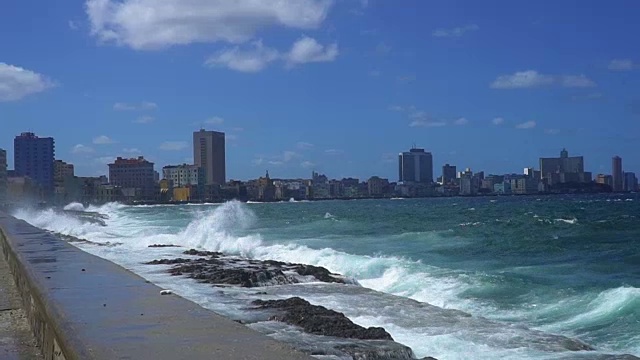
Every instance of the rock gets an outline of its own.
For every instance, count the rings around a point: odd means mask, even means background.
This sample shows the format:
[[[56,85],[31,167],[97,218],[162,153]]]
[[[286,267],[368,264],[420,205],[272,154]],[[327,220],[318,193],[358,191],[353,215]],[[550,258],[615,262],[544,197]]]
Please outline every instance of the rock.
[[[223,254],[219,252],[203,251],[199,251],[194,249],[190,249],[183,252],[183,254],[187,255],[200,256],[207,256],[216,257],[223,256]]]
[[[177,245],[167,244],[153,244],[148,246],[150,248],[160,248],[177,247],[181,247]]]
[[[301,327],[305,332],[319,335],[339,337],[341,338],[375,340],[393,340],[390,334],[386,332],[383,328],[377,327],[365,328],[354,323],[343,314],[326,308],[321,306],[313,305],[305,300],[298,297],[295,297],[284,300],[257,300],[252,303],[262,309],[275,309],[280,310],[280,314],[274,316],[270,319]]]
[[[188,274],[188,276],[201,282],[224,286],[229,285],[245,287],[256,287],[272,285],[294,284],[310,280],[301,277],[312,277],[319,281],[334,283],[347,283],[346,279],[340,275],[332,273],[322,267],[308,265],[288,263],[270,260],[264,261],[247,259],[238,257],[228,256],[218,252],[202,251],[192,249],[182,252],[186,255],[207,257],[196,259],[166,259],[156,260],[146,263],[150,265],[176,265],[167,271],[173,275],[179,275]]]
[[[161,290],[160,293],[160,295],[168,295],[172,294],[172,291],[170,290]]]

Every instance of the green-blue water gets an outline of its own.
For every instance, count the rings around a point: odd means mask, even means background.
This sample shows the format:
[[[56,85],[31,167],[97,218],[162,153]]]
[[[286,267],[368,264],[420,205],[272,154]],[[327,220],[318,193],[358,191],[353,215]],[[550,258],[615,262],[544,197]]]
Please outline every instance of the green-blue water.
[[[443,359],[466,358],[565,358],[575,356],[534,343],[546,341],[521,329],[528,328],[577,338],[597,348],[598,352],[640,354],[640,200],[636,194],[615,196],[520,197],[339,201],[257,204],[228,203],[220,206],[168,206],[132,207],[113,205],[90,209],[106,213],[111,217],[106,228],[60,220],[47,212],[17,214],[38,226],[100,242],[119,242],[123,244],[112,248],[99,247],[86,249],[136,270],[136,257],[142,247],[152,243],[174,243],[265,259],[273,259],[320,265],[354,278],[364,287],[376,290],[380,295],[311,287],[282,290],[344,312],[355,321],[367,326],[384,326],[397,340],[411,346],[419,356],[433,355]],[[500,326],[466,323],[464,319],[451,314],[441,318],[428,314],[416,304],[382,294],[392,294],[498,321]],[[226,312],[218,305],[210,304],[217,311]],[[190,297],[198,300],[198,292],[194,290]]]

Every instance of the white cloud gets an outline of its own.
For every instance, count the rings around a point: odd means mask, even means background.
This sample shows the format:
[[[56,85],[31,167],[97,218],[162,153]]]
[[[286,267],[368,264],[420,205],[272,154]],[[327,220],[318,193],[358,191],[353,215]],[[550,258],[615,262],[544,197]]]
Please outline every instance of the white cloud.
[[[117,111],[135,111],[150,110],[154,110],[158,107],[156,103],[152,102],[145,101],[137,104],[132,103],[128,103],[118,102],[113,105],[113,109]]]
[[[284,162],[283,161],[275,160],[270,160],[272,161],[268,161],[268,163],[269,165],[280,166],[284,164]]]
[[[69,20],[68,23],[68,27],[72,30],[78,30],[79,27],[78,26],[75,21]]]
[[[519,129],[531,129],[535,128],[537,124],[536,123],[535,121],[527,121],[516,125],[516,128]]]
[[[115,142],[110,138],[104,135],[102,135],[93,139],[93,144],[100,145],[102,145],[111,144]]]
[[[252,160],[252,164],[255,166],[262,165],[264,162],[264,158],[260,157],[258,158],[256,158]]]
[[[390,53],[391,51],[391,47],[385,43],[384,42],[380,42],[376,47],[375,52],[380,55],[385,55]]]
[[[272,62],[278,59],[280,55],[277,50],[264,46],[260,40],[252,42],[249,49],[242,49],[238,46],[221,50],[217,53],[211,56],[205,61],[205,65],[211,67],[225,67],[235,71],[246,72],[258,72],[264,69]]]
[[[479,30],[479,26],[475,24],[471,24],[465,26],[448,29],[441,28],[437,29],[432,32],[432,36],[437,37],[462,37],[465,33]]]
[[[492,123],[495,125],[500,125],[504,124],[505,121],[504,118],[500,117],[495,117],[497,118],[492,119]]]
[[[557,85],[565,87],[596,87],[595,83],[584,75],[563,75],[557,76],[538,73],[536,70],[528,70],[527,71],[517,72],[511,75],[502,75],[500,76],[490,84],[490,87],[496,89],[515,89],[530,88]]]
[[[313,162],[309,161],[304,161],[300,164],[302,168],[309,169],[310,169],[316,166],[315,165]]]
[[[467,125],[469,122],[469,120],[463,117],[458,119],[453,122],[456,125],[460,125],[458,126]]]
[[[87,15],[91,24],[91,34],[102,42],[113,43],[139,50],[161,49],[177,45],[185,45],[195,43],[212,43],[217,42],[242,43],[253,39],[256,33],[263,29],[278,27],[301,29],[315,29],[321,25],[333,4],[332,0],[303,0],[274,2],[270,1],[240,0],[162,0],[87,0],[85,6]]]
[[[41,92],[55,86],[53,82],[44,76],[35,72],[19,67],[0,62],[0,102],[17,101],[27,96]]]
[[[285,162],[288,162],[296,158],[300,157],[301,156],[297,153],[293,151],[284,151],[282,156],[282,160]]]
[[[333,43],[328,45],[322,45],[312,38],[307,36],[303,36],[295,42],[286,57],[287,61],[290,66],[298,64],[317,62],[330,62],[335,60],[339,53],[337,43]]]
[[[172,151],[179,151],[188,148],[188,146],[187,142],[181,141],[166,141],[161,144],[159,148],[161,149],[159,150]]]
[[[153,122],[155,120],[154,117],[150,116],[142,116],[138,118],[133,122],[140,124],[149,124]]]
[[[122,151],[123,153],[130,154],[140,155],[141,153],[141,151],[137,148],[124,148]]]
[[[86,154],[93,153],[94,151],[94,149],[90,147],[86,146],[82,144],[78,144],[74,146],[71,151],[74,154]]]
[[[558,129],[546,129],[544,130],[546,134],[552,135],[556,135],[560,133],[560,130]]]
[[[314,146],[315,145],[307,142],[298,142],[297,144],[297,148],[303,150],[305,150],[312,149]]]
[[[220,117],[214,116],[204,121],[205,124],[214,125],[220,125],[224,123],[224,119]]]
[[[628,59],[614,59],[609,63],[608,68],[609,70],[618,71],[627,71],[632,70],[640,65],[634,64],[632,60]]]
[[[344,151],[339,149],[327,149],[326,151],[325,149],[325,154],[329,155],[334,156],[340,155],[344,153]]]
[[[564,87],[580,87],[578,88],[587,87],[594,87],[596,86],[595,82],[589,79],[583,75],[564,75],[566,76],[561,76],[559,82]]]
[[[414,120],[408,125],[411,127],[440,127],[445,126],[448,124],[444,121],[436,121],[418,120]]]

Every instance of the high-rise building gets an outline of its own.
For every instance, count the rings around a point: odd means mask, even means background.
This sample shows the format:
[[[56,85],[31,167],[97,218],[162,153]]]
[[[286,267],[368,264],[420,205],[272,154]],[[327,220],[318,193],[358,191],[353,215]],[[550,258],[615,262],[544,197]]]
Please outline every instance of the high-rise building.
[[[634,172],[625,172],[624,175],[624,191],[633,192],[637,191],[638,189],[638,180]]]
[[[183,164],[184,165],[168,166],[163,167],[163,179],[170,180],[173,187],[198,186],[204,185],[205,181],[205,174],[203,170],[195,165],[191,165]]]
[[[152,197],[155,185],[155,178],[154,163],[146,160],[141,156],[137,158],[125,159],[119,156],[113,163],[109,164],[109,183],[115,186],[119,186],[123,188],[136,189],[140,189],[140,196],[147,198]]]
[[[7,161],[6,150],[0,148],[0,205],[1,205],[6,203],[7,189],[8,184],[7,165]]]
[[[614,156],[612,159],[612,179],[613,181],[612,190],[616,192],[623,191],[623,178],[622,163],[622,159],[618,156]]]
[[[414,182],[419,183],[433,183],[433,159],[431,153],[419,148],[413,148],[408,152],[399,153],[399,181],[406,183]]]
[[[198,167],[203,169],[205,174],[206,185],[216,184],[221,185],[225,184],[226,180],[225,139],[225,133],[214,131],[206,131],[202,129],[193,133],[194,164]]]
[[[540,178],[545,179],[551,184],[555,183],[572,182],[589,177],[584,175],[584,158],[580,156],[569,157],[567,149],[563,149],[558,158],[540,158]]]
[[[65,182],[71,181],[74,176],[74,166],[61,160],[54,160],[54,188],[55,200],[56,202],[60,201],[61,202],[67,200],[66,195]]]
[[[52,194],[54,186],[54,166],[55,152],[54,139],[50,137],[42,138],[30,132],[26,132],[14,138],[14,157],[15,175],[19,177],[27,176],[33,180],[44,190],[46,194]]]
[[[442,184],[446,185],[451,183],[455,181],[457,176],[456,172],[457,172],[456,166],[447,164],[445,164],[442,168]]]

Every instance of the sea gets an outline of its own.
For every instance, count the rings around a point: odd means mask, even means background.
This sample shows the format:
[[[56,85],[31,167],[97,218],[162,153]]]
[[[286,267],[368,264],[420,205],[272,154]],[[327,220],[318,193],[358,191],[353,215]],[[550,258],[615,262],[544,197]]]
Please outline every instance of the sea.
[[[343,313],[359,326],[383,326],[397,342],[409,346],[417,357],[432,356],[441,359],[596,359],[601,354],[629,354],[640,356],[640,196],[636,194],[599,195],[358,200],[266,203],[244,203],[232,201],[221,204],[130,206],[114,203],[98,206],[68,205],[65,213],[54,209],[20,209],[13,215],[43,229],[88,240],[74,243],[80,249],[116,263],[161,286],[214,311],[295,346],[310,340],[289,327],[256,319],[248,305],[253,299],[298,297]],[[165,268],[143,264],[154,259],[179,257],[184,248],[204,249],[255,259],[275,260],[321,266],[353,279],[355,285],[312,283],[265,287],[264,292],[240,288],[221,288],[166,274]],[[595,347],[595,352],[564,352],[554,334],[574,338]],[[83,220],[74,211],[104,214],[104,223]],[[175,244],[183,248],[149,249],[151,244]]]

